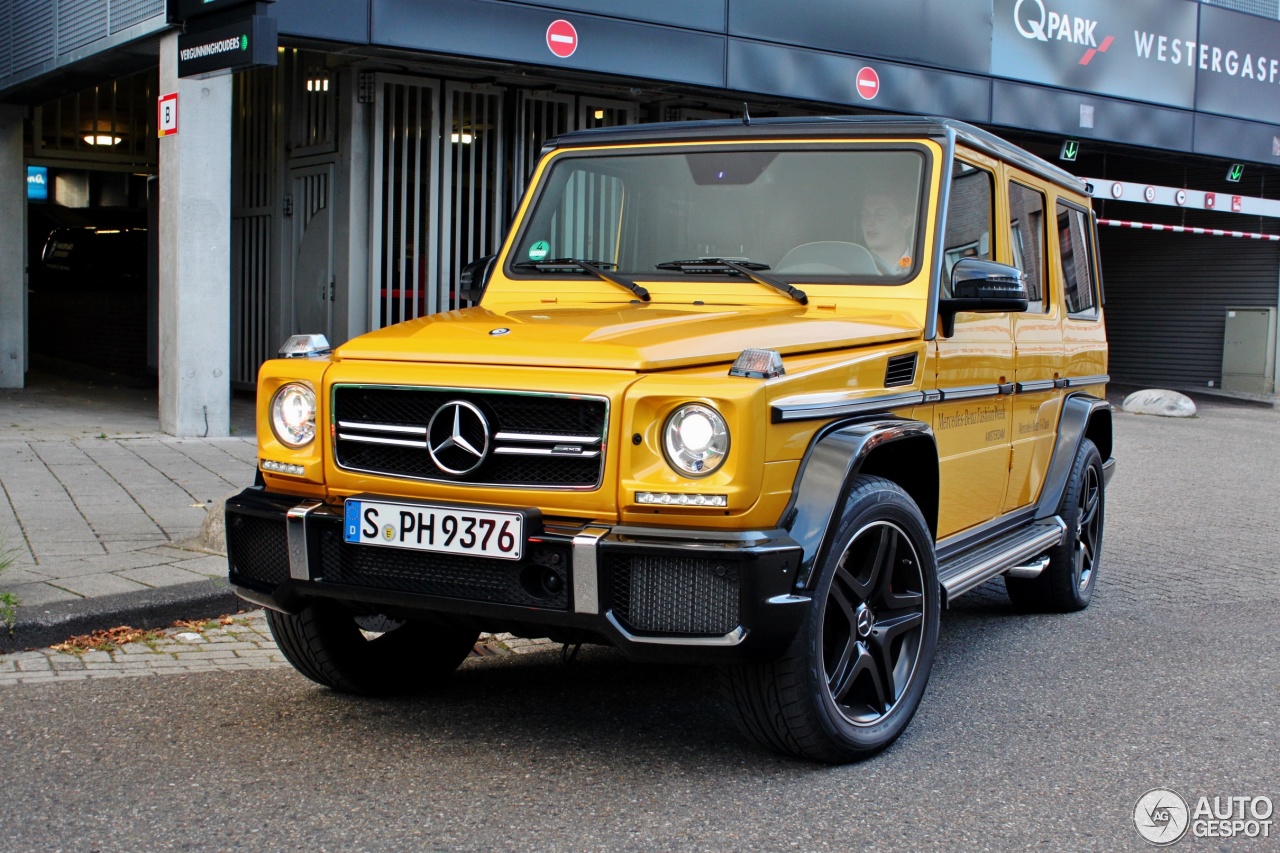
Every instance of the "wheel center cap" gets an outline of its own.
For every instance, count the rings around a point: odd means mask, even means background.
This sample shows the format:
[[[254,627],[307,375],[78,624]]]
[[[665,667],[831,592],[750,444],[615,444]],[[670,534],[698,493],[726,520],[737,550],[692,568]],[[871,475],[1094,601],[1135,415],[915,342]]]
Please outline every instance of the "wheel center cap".
[[[855,612],[855,626],[858,637],[864,639],[872,633],[875,623],[875,618],[873,613],[866,604],[861,604]]]

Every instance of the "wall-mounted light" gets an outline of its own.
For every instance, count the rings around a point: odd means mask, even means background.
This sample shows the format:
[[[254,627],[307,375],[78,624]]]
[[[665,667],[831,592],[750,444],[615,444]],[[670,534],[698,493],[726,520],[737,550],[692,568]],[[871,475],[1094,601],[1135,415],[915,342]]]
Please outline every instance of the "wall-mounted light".
[[[84,142],[90,145],[99,146],[113,146],[118,144],[122,141],[122,137],[108,134],[87,134],[83,136]]]
[[[328,92],[330,87],[330,79],[327,77],[318,77],[314,78],[308,78],[306,82],[306,88],[308,92],[319,93]]]

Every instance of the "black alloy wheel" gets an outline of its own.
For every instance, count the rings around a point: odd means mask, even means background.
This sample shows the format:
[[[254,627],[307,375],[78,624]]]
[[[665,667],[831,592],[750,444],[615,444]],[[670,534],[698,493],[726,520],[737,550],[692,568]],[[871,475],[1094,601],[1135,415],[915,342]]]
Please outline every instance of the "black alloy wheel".
[[[1100,466],[1087,466],[1084,473],[1084,480],[1079,490],[1076,514],[1074,555],[1072,575],[1077,592],[1091,590],[1100,549],[1102,530],[1102,483]]]
[[[1006,590],[1015,607],[1026,612],[1074,612],[1088,607],[1096,587],[1101,561],[1105,516],[1105,483],[1101,456],[1095,444],[1085,438],[1079,447],[1058,513],[1066,526],[1063,541],[1048,552],[1049,564],[1039,576],[1032,578],[1005,577]]]
[[[839,713],[854,726],[870,726],[880,722],[898,704],[915,672],[925,630],[924,580],[920,560],[909,537],[900,527],[888,521],[876,521],[857,532],[839,560],[828,592],[821,630],[822,662],[829,696]]]
[[[808,619],[786,652],[776,660],[723,667],[722,680],[735,721],[742,732],[764,746],[792,756],[834,764],[863,759],[887,747],[906,729],[923,696],[934,658],[939,630],[940,598],[932,534],[919,509],[906,492],[888,479],[859,475],[832,526],[829,544],[809,586],[796,592],[810,597]]]

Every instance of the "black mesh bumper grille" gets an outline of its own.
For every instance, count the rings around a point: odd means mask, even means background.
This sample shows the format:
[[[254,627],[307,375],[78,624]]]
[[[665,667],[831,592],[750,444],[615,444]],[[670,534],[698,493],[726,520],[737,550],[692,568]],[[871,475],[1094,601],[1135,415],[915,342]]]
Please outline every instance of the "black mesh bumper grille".
[[[318,581],[457,599],[565,610],[568,606],[570,546],[551,543],[529,544],[523,560],[511,561],[351,544],[342,541],[340,525],[325,525],[319,534],[319,559],[312,564]]]
[[[275,586],[289,578],[288,554],[285,522],[283,518],[273,519],[250,515],[229,513],[227,517],[226,538],[230,569],[233,578]]]
[[[712,558],[637,555],[612,559],[612,602],[615,615],[630,630],[642,633],[655,633],[722,636],[740,626],[740,572],[737,564]]]
[[[334,420],[337,425],[336,460],[341,468],[395,477],[474,484],[536,488],[595,488],[602,480],[608,407],[604,399],[461,389],[337,386],[334,391]],[[426,427],[440,408],[458,400],[474,406],[486,419],[493,448],[479,467],[462,475],[441,469],[427,448]],[[467,466],[444,463],[461,471]]]
[[[312,581],[387,591],[567,611],[570,586],[571,543],[552,539],[526,543],[523,559],[514,561],[344,543],[340,517],[315,512],[306,519],[309,571]],[[275,518],[229,506],[227,517],[227,545],[233,581],[248,585],[272,588],[290,579],[286,526],[282,506]]]

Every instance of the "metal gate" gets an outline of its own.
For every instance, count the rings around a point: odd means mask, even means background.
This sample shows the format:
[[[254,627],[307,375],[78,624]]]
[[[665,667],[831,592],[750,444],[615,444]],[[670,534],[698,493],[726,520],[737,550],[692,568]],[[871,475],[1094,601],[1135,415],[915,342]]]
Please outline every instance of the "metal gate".
[[[236,119],[233,123],[232,246],[232,383],[253,387],[260,364],[273,356],[279,343],[272,313],[273,246],[275,241],[276,179],[275,155],[277,126],[274,105],[277,89],[274,69],[264,69],[238,74],[234,78]]]
[[[456,283],[462,267],[471,261],[497,251],[504,233],[507,217],[507,205],[504,201],[505,137],[502,90],[470,84],[449,83],[445,89],[444,125],[451,130],[442,140],[444,215],[440,224],[441,236],[438,269],[440,292],[439,310],[456,308],[459,304]]]
[[[334,299],[332,198],[334,169],[333,163],[295,169],[291,173],[292,234],[290,260],[291,264],[291,302],[293,307],[292,334],[319,331],[332,339],[332,307]]]
[[[458,298],[453,288],[460,268],[472,259],[496,251],[505,224],[504,181],[505,145],[501,90],[391,75],[375,76],[375,99],[370,276],[371,288],[371,325],[378,327],[458,306]]]
[[[439,220],[439,154],[440,122],[438,104],[439,85],[428,80],[376,74],[370,263],[371,324],[375,329],[437,309],[438,277],[433,266],[426,263],[424,258],[436,256],[439,236],[433,225]]]
[[[575,126],[575,96],[544,92],[521,92],[513,165],[511,207],[513,211],[518,206],[532,172],[536,166],[542,146],[549,139],[572,130]]]

